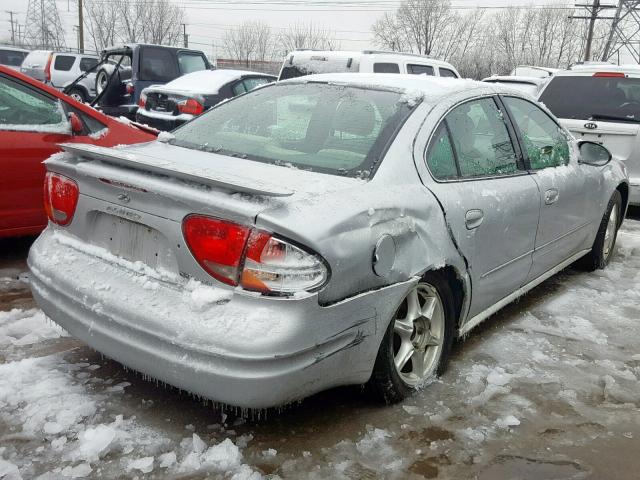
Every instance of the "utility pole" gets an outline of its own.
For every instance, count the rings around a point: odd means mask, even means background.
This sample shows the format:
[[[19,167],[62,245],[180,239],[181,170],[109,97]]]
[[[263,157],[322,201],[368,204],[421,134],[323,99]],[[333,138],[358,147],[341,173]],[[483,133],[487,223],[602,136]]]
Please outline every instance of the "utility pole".
[[[584,62],[590,61],[591,57],[591,52],[595,22],[597,17],[600,5],[599,0],[594,0],[591,10],[591,17],[589,23],[585,53]]]
[[[183,46],[186,48],[188,48],[188,35],[186,32],[186,24],[182,23],[183,29]]]
[[[83,16],[83,0],[78,0],[78,47],[79,53],[84,53],[84,39]]]
[[[15,35],[14,24],[14,14],[15,14],[19,13],[15,11],[5,11],[10,15],[11,31],[11,40],[13,45],[16,45]]]

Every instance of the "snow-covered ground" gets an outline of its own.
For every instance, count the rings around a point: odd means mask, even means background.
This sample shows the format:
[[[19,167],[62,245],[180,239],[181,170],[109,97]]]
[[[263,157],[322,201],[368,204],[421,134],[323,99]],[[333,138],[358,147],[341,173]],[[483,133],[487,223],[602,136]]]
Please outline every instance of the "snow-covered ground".
[[[450,368],[442,379],[400,405],[384,407],[371,403],[361,388],[345,388],[323,393],[281,412],[246,419],[145,379],[74,340],[44,317],[29,297],[23,274],[26,247],[18,245],[16,255],[0,251],[0,479],[119,478],[210,478],[247,479],[270,478],[529,478],[560,479],[602,478],[635,479],[640,466],[640,221],[627,220],[619,236],[617,253],[608,269],[591,273],[569,269],[493,317],[455,347]]]

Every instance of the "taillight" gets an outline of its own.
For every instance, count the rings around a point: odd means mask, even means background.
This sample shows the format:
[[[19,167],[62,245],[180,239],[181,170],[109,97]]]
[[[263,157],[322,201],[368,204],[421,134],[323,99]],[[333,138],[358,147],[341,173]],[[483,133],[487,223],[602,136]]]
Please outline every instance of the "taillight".
[[[194,99],[188,99],[177,103],[178,112],[182,113],[194,115],[199,115],[204,112],[204,107],[201,103]]]
[[[329,276],[327,268],[319,257],[285,241],[274,237],[268,233],[231,222],[201,215],[190,215],[183,220],[183,232],[187,245],[197,262],[213,277],[227,284],[234,286],[241,285],[244,289],[265,293],[288,294],[298,292],[315,290],[324,284]]]
[[[129,95],[133,95],[135,91],[135,88],[133,84],[129,82],[129,83],[126,84],[126,93]]]
[[[190,215],[183,220],[183,232],[186,243],[194,257],[204,270],[217,279],[227,284],[235,286],[238,284],[239,270],[245,245],[250,232],[249,228],[235,223],[217,219],[212,217],[197,215]]]
[[[51,82],[51,65],[53,57],[53,54],[49,54],[45,68],[45,82]]]
[[[139,107],[141,108],[145,108],[146,104],[147,96],[144,92],[142,92],[139,99],[138,104]]]
[[[45,211],[49,219],[56,224],[63,226],[67,225],[72,221],[77,205],[79,194],[79,189],[77,183],[71,179],[62,175],[48,171],[45,177],[44,194],[44,203]]]
[[[311,291],[323,285],[327,279],[328,273],[326,266],[316,255],[311,254],[288,242],[273,237],[265,232],[253,230],[249,238],[244,266],[241,277],[241,286],[246,289],[267,293],[275,292],[288,294],[305,291]]]

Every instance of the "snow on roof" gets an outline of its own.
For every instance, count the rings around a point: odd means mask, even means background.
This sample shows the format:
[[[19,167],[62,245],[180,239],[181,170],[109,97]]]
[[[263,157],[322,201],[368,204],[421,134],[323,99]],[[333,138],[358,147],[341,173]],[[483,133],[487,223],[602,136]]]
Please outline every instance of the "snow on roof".
[[[592,62],[585,64],[580,64],[572,66],[569,70],[562,70],[553,74],[557,76],[567,76],[578,75],[581,73],[590,74],[598,72],[616,72],[637,74],[640,73],[640,65],[631,64],[621,65],[610,64],[605,62]]]
[[[436,59],[425,55],[421,55],[413,53],[396,52],[392,52],[372,50],[357,51],[337,50],[328,51],[314,50],[296,50],[289,53],[288,58],[293,57],[293,63],[298,64],[301,58],[305,61],[313,57],[323,57],[328,60],[343,59],[351,58],[360,60],[364,57],[378,57],[387,59],[390,61],[401,59],[402,60],[411,60],[418,62],[426,63],[438,66],[451,66],[451,64],[445,61]],[[285,60],[286,65],[289,60]]]
[[[522,83],[534,85],[540,85],[546,82],[548,78],[534,77],[527,76],[505,75],[493,75],[482,80],[482,82],[494,82],[517,83]]]
[[[504,91],[512,91],[500,86],[468,79],[459,79],[422,75],[366,73],[329,73],[304,76],[277,82],[281,84],[288,83],[299,83],[322,82],[343,84],[367,88],[384,88],[402,91],[406,93],[414,93],[419,92],[431,98],[437,98],[474,89],[481,89],[493,93],[498,93]]]
[[[184,75],[162,86],[150,87],[150,89],[165,91],[182,91],[210,95],[215,95],[226,84],[247,75],[251,75],[270,76],[257,72],[238,70],[232,70],[220,69],[218,70],[203,70]]]

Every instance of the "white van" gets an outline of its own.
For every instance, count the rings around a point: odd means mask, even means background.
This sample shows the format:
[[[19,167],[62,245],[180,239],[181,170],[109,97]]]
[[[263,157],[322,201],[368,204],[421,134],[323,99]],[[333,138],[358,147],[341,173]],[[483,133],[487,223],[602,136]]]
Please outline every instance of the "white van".
[[[311,74],[347,72],[358,73],[385,73],[422,74],[433,76],[460,78],[459,73],[451,64],[422,55],[404,53],[367,50],[363,51],[332,51],[298,50],[290,53],[285,60],[279,75],[279,81]]]

